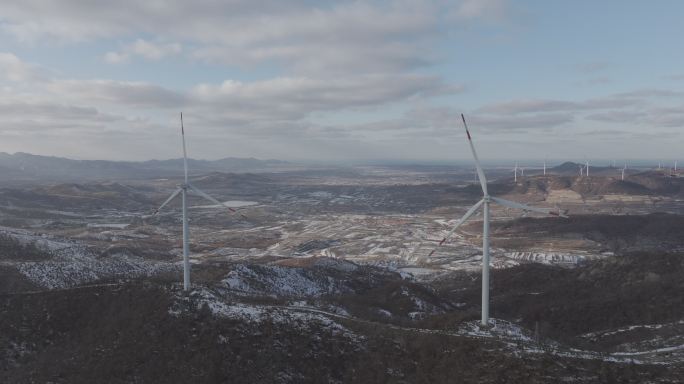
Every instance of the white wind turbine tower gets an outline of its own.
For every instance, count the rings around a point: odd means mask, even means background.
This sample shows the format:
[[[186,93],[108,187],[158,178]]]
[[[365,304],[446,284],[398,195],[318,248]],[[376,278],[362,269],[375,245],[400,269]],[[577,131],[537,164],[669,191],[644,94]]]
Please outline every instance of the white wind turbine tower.
[[[545,177],[546,173],[546,157],[544,158],[543,169],[543,174]]]
[[[170,196],[153,214],[156,215],[170,202],[180,194],[182,201],[182,221],[183,243],[183,286],[185,291],[190,290],[190,273],[189,250],[189,233],[187,209],[187,195],[189,191],[192,191],[201,197],[215,204],[224,206],[234,213],[238,211],[220,202],[197,188],[188,182],[188,169],[186,148],[183,123],[182,112],[180,116],[181,122],[182,142],[183,152],[184,174],[184,183],[180,185]],[[243,218],[247,217],[241,214]]]
[[[517,182],[518,166],[518,162],[516,161],[514,169],[514,182]]]
[[[589,164],[588,160],[585,160],[585,171],[587,178],[589,175]]]
[[[530,211],[557,216],[567,217],[563,213],[554,211],[550,209],[532,207],[519,203],[488,195],[487,181],[477,155],[463,114],[461,114],[471,151],[474,159],[483,193],[483,198],[470,208],[465,214],[439,243],[437,247],[431,251],[428,257],[432,255],[438,247],[444,244],[449,237],[482,206],[483,208],[483,237],[482,280],[482,301],[481,324],[485,326],[488,325],[489,317],[489,263],[490,259],[489,250],[489,230],[490,212],[489,207],[492,202],[510,208],[526,211]]]

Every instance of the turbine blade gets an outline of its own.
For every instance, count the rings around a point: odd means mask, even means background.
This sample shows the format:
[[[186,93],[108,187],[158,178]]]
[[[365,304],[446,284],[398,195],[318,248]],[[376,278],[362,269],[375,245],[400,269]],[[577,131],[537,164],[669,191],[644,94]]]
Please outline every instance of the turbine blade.
[[[468,127],[465,118],[463,114],[461,114],[462,119],[467,135],[468,140],[475,162],[479,180],[484,194],[485,196],[488,195],[487,186],[487,181],[483,170],[480,164],[476,151],[474,147]]]
[[[186,185],[188,181],[188,171],[187,156],[185,139],[184,132],[183,120],[182,111],[180,114],[182,137],[183,154],[184,166],[184,178]]]
[[[429,253],[428,257],[432,256],[437,249],[446,242],[447,239],[451,237],[456,230],[458,228],[474,214],[480,207],[484,202],[484,200],[480,200],[465,213],[464,215],[455,225],[433,250]]]
[[[190,189],[194,192],[200,196],[213,203],[217,205],[220,205],[227,208],[230,212],[239,214],[242,218],[247,219],[249,218],[243,214],[239,213],[238,211],[231,207],[230,207],[207,194],[191,184],[187,184]]]
[[[543,208],[532,207],[527,205],[516,202],[495,197],[491,197],[492,201],[504,206],[511,208],[518,209],[525,211],[537,212],[554,216],[567,217],[564,213],[559,211],[557,212],[551,209]]]
[[[153,215],[157,215],[161,209],[174,199],[182,190],[183,189],[179,188],[175,190],[170,196],[158,209],[154,211]]]

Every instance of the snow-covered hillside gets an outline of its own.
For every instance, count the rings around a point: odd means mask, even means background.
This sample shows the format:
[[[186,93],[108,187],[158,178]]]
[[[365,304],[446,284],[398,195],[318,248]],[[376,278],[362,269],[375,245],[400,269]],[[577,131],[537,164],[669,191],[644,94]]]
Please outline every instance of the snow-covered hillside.
[[[75,241],[70,241],[45,235],[34,234],[28,231],[5,228],[0,228],[0,233],[16,241],[23,246],[30,246],[42,254],[41,260],[2,259],[1,264],[16,269],[31,282],[43,288],[52,289],[66,288],[106,279],[119,278],[149,277],[161,273],[179,271],[181,267],[174,263],[147,260],[122,251],[112,253],[104,252]]]
[[[342,265],[328,261],[324,264],[318,265],[313,268],[303,268],[272,265],[238,264],[222,281],[226,288],[243,294],[260,295],[268,295],[290,297],[318,297],[326,295],[349,293],[353,290],[341,280],[335,279],[328,274],[320,272],[331,268],[337,271],[341,268],[350,268],[351,263],[346,262]]]

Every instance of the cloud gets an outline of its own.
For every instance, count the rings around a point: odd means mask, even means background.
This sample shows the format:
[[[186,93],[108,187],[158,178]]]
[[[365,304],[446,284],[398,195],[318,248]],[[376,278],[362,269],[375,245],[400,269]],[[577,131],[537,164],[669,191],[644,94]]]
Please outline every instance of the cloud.
[[[42,102],[33,103],[18,101],[12,102],[4,102],[0,103],[0,113],[4,116],[25,116],[37,119],[49,121],[54,120],[87,120],[103,122],[114,121],[122,119],[121,117],[111,115],[103,114],[95,108],[89,107],[82,107],[65,104],[50,103]]]
[[[223,32],[216,35],[199,31],[197,35],[198,47],[192,54],[194,58],[217,63],[246,66],[266,62],[276,62],[300,73],[348,73],[398,71],[415,68],[428,64],[433,60],[427,46],[436,35],[441,22],[438,7],[430,2],[388,2],[384,5],[373,5],[361,2],[335,4],[328,8],[308,8],[293,12],[277,13],[266,12],[254,18],[234,20],[229,24],[222,26]]]
[[[443,83],[441,79],[429,75],[391,74],[365,74],[329,78],[285,76],[263,80],[245,81],[228,80],[217,84],[210,83],[200,84],[186,91],[177,91],[150,83],[96,79],[70,79],[55,76],[34,81],[26,81],[26,92],[18,93],[8,90],[1,94],[5,103],[0,105],[0,110],[13,123],[11,132],[16,133],[19,128],[27,133],[43,131],[48,132],[67,131],[82,137],[103,134],[111,135],[114,131],[129,132],[134,125],[144,127],[144,133],[137,139],[150,138],[168,128],[158,121],[174,119],[181,110],[204,134],[222,137],[239,135],[244,139],[272,140],[276,137],[305,140],[349,140],[362,137],[361,132],[334,124],[316,122],[320,114],[350,111],[373,111],[380,107],[412,99],[418,100],[435,95],[451,94],[462,91],[462,87]],[[29,66],[15,56],[11,56],[13,63],[21,69]]]
[[[175,113],[182,110],[191,115],[201,116],[209,126],[222,127],[244,124],[253,125],[257,122],[269,122],[282,124],[304,120],[316,113],[373,108],[413,98],[442,93],[451,93],[459,91],[459,87],[446,86],[437,78],[432,76],[408,75],[365,75],[327,79],[300,77],[284,77],[248,82],[229,80],[219,84],[200,84],[185,92],[174,91],[150,83],[100,80],[54,79],[44,85],[44,89],[51,94],[75,103],[106,105],[114,108],[129,107],[143,113],[149,113],[150,108]]]
[[[36,45],[59,43],[64,46],[105,40],[123,42],[119,48],[100,53],[102,59],[109,64],[123,64],[140,60],[153,61],[181,54],[193,61],[229,67],[247,71],[258,65],[276,68],[277,76],[247,81],[228,78],[221,82],[210,82],[179,90],[143,81],[127,81],[96,78],[68,78],[53,75],[41,82],[34,82],[22,102],[39,104],[57,99],[67,105],[129,117],[125,122],[102,122],[84,117],[79,129],[91,126],[93,134],[108,129],[130,130],[128,122],[143,118],[144,135],[167,128],[169,116],[175,117],[180,110],[201,129],[201,134],[223,138],[240,136],[240,140],[283,140],[307,142],[318,140],[316,145],[340,148],[364,136],[350,125],[331,123],[326,114],[369,113],[410,101],[419,101],[464,92],[464,87],[424,73],[423,69],[440,60],[433,50],[434,44],[458,24],[500,16],[504,1],[487,2],[486,6],[467,1],[444,2],[411,0],[316,2],[307,0],[282,2],[274,0],[217,2],[213,0],[153,2],[125,0],[116,4],[102,1],[86,2],[66,0],[57,5],[36,0],[9,3],[0,16],[0,27],[20,41]],[[24,123],[31,124],[26,113]],[[334,140],[344,140],[331,146]],[[43,128],[42,122],[32,121]]]
[[[140,109],[149,108],[179,108],[186,105],[186,97],[182,94],[153,84],[142,82],[126,82],[110,80],[97,80],[54,79],[45,85],[45,89],[56,95],[61,95],[62,98],[85,103],[107,103],[120,106],[133,106]]]
[[[649,88],[644,89],[638,89],[633,91],[620,93],[615,95],[614,97],[619,98],[630,98],[634,99],[655,98],[675,98],[684,97],[684,92],[680,91],[675,91],[667,89]]]
[[[595,76],[597,77],[592,77],[576,82],[576,84],[584,86],[600,86],[614,83],[612,79],[606,76]]]
[[[466,0],[460,2],[453,11],[452,16],[457,19],[474,19],[478,18],[501,19],[507,12],[507,1],[501,0]]]
[[[592,114],[586,116],[586,120],[591,120],[604,122],[615,123],[624,123],[628,122],[633,123],[642,121],[647,117],[647,113],[643,111],[628,111],[621,110],[617,111],[610,111]]]
[[[580,72],[584,74],[594,75],[601,72],[604,72],[615,67],[615,65],[609,62],[605,61],[589,61],[591,62],[586,62],[576,65],[576,69]]]
[[[125,0],[118,2],[65,0],[58,3],[35,0],[5,3],[0,20],[0,27],[20,40],[36,44],[54,40],[64,44],[102,39],[122,40],[149,35],[150,40],[137,39],[120,50],[103,53],[104,60],[110,63],[125,63],[137,55],[153,61],[184,51],[194,59],[230,65],[250,66],[259,63],[277,63],[300,73],[372,73],[413,69],[433,63],[435,58],[429,48],[435,40],[461,22],[504,16],[507,0],[464,0],[451,2],[407,0],[335,2],[312,3],[306,0],[282,2],[273,0],[255,2],[246,0],[218,2],[212,0],[151,2]]]
[[[668,102],[678,101],[684,96],[684,92],[665,89],[647,88],[610,95],[603,97],[577,101],[545,99],[523,100],[514,100],[483,106],[475,111],[489,119],[498,118],[530,118],[534,116],[538,118],[544,114],[564,112],[572,116],[579,121],[598,122],[609,124],[618,124],[628,127],[652,128],[665,127],[680,127],[684,125],[684,108],[679,106],[665,107]],[[543,122],[543,118],[538,121]]]
[[[119,64],[128,62],[132,56],[138,56],[150,60],[159,60],[165,57],[179,54],[182,50],[182,46],[177,43],[157,43],[151,42],[141,39],[137,39],[132,43],[125,46],[118,52],[107,52],[104,57],[105,61],[112,64]]]
[[[104,56],[104,60],[108,63],[113,64],[119,64],[126,63],[130,61],[130,55],[127,53],[109,51],[111,52],[107,52]]]
[[[651,121],[654,126],[661,127],[680,128],[684,127],[684,112],[680,112],[676,113],[658,114],[652,115]]]
[[[195,101],[204,105],[219,105],[229,109],[251,110],[257,119],[269,118],[284,119],[301,119],[314,112],[323,111],[343,110],[349,108],[365,108],[402,100],[425,93],[437,92],[443,88],[441,81],[435,77],[419,75],[358,75],[360,76],[324,79],[301,77],[283,77],[247,83],[236,81],[226,81],[219,85],[202,84],[194,88],[191,94]]]
[[[12,53],[6,52],[0,52],[0,80],[4,79],[11,82],[16,83],[27,81],[33,81],[42,79],[44,75],[43,71],[38,67],[27,63],[19,59],[17,56]]]
[[[566,113],[543,113],[521,116],[510,117],[490,116],[485,116],[474,115],[470,120],[475,124],[477,124],[486,130],[495,131],[503,131],[510,132],[514,131],[533,132],[538,132],[542,130],[550,131],[557,127],[574,121],[574,114]]]
[[[650,90],[639,90],[611,95],[604,97],[590,99],[578,101],[547,99],[527,99],[513,100],[482,106],[476,112],[491,114],[506,115],[511,115],[529,113],[554,112],[577,112],[606,109],[616,109],[644,105],[647,99],[654,97],[660,97],[677,96],[677,92],[665,90],[648,89]]]
[[[681,127],[681,91],[664,88],[642,89],[590,98],[541,97],[506,100],[491,98],[483,105],[476,102],[481,95],[470,98],[453,96],[466,91],[463,85],[429,73],[445,71],[440,54],[442,39],[472,24],[499,25],[513,12],[507,0],[399,0],[312,2],[308,0],[281,1],[215,0],[148,2],[125,0],[118,2],[67,0],[56,2],[28,0],[4,3],[0,28],[20,41],[38,46],[59,44],[67,50],[87,41],[85,52],[106,45],[96,56],[110,64],[136,63],[128,68],[105,67],[102,73],[122,74],[148,66],[132,81],[80,74],[69,76],[27,63],[11,53],[0,53],[0,110],[11,124],[2,130],[18,140],[24,131],[24,146],[42,142],[45,147],[76,148],[68,139],[87,140],[87,149],[96,155],[130,156],[112,149],[115,145],[140,157],[177,156],[177,113],[183,111],[194,141],[206,147],[206,157],[265,154],[269,157],[359,156],[386,156],[400,150],[427,157],[453,155],[452,139],[463,136],[458,114],[464,111],[481,143],[518,143],[520,149],[534,136],[536,145],[581,140],[581,132],[631,132],[654,127]],[[167,65],[165,58],[181,58],[184,65],[194,69],[210,67],[211,74],[199,76],[204,83],[184,85],[180,88],[144,80],[150,67]],[[604,84],[612,63],[597,61],[577,65],[583,84]],[[212,81],[219,73],[248,75],[239,79],[231,75]],[[126,145],[134,132],[137,145]],[[497,149],[507,155],[508,144]]]
[[[641,108],[637,111],[627,110],[620,110],[603,112],[586,116],[586,120],[591,120],[605,122],[614,124],[618,124],[622,126],[638,126],[651,128],[674,127],[684,127],[684,105],[678,107],[664,108],[660,107],[656,108]]]
[[[344,127],[347,131],[356,132],[366,137],[373,138],[379,138],[386,137],[390,132],[394,138],[431,138],[440,141],[446,138],[463,137],[463,129],[460,115],[461,111],[446,107],[423,107],[411,109],[399,118],[382,120],[354,125],[349,125]],[[497,137],[508,134],[518,134],[526,132],[537,133],[553,130],[574,121],[573,115],[568,113],[545,113],[520,116],[504,116],[486,115],[475,113],[466,113],[467,121],[480,132],[487,133],[496,133]]]
[[[672,75],[668,75],[661,77],[665,80],[670,81],[674,80],[675,81],[679,81],[684,80],[684,74],[670,74]]]
[[[549,112],[574,110],[579,108],[579,103],[570,101],[539,99],[529,99],[525,100],[515,100],[489,105],[479,108],[477,112],[489,114],[509,115],[534,112]]]

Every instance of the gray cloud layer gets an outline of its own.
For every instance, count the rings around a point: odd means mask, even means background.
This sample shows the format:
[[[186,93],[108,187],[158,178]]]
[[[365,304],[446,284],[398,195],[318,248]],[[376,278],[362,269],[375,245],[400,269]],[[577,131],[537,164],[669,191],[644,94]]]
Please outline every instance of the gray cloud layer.
[[[333,72],[373,72],[414,68],[430,62],[429,42],[436,37],[436,32],[450,23],[498,15],[504,7],[504,0],[466,0],[454,2],[406,0],[370,2],[252,1],[242,0],[219,2],[211,0],[154,2],[125,0],[114,3],[103,1],[71,1],[49,2],[37,0],[27,0],[3,4],[3,29],[23,41],[55,40],[62,43],[114,38],[129,38],[133,41],[118,52],[108,52],[105,57],[111,62],[127,61],[132,54],[156,58],[181,52],[181,44],[191,46],[188,53],[196,59],[239,65],[276,61],[300,72],[326,74]],[[151,42],[135,37],[139,33],[162,37],[163,42]]]
[[[462,24],[496,22],[505,18],[509,7],[506,0],[417,1],[413,0],[312,2],[308,1],[176,1],[154,2],[125,0],[118,2],[68,0],[57,2],[26,0],[3,4],[0,29],[27,45],[60,44],[66,49],[84,42],[115,41],[115,48],[98,53],[103,65],[123,66],[140,61],[149,65],[179,58],[247,69],[263,64],[278,67],[278,75],[249,81],[232,79],[195,85],[181,90],[162,84],[101,78],[81,79],[56,74],[49,68],[29,63],[9,52],[0,52],[0,109],[6,122],[0,130],[6,138],[0,150],[25,150],[78,157],[141,158],[177,156],[177,137],[168,134],[176,131],[178,111],[184,111],[202,157],[239,156],[357,158],[395,157],[404,152],[416,157],[439,158],[453,155],[453,148],[443,138],[461,137],[458,105],[445,107],[443,100],[468,91],[461,83],[448,81],[428,70],[440,60],[434,44]],[[486,104],[466,111],[477,132],[495,135],[502,142],[521,142],[523,136],[540,143],[547,136],[561,143],[600,128],[626,138],[644,134],[644,127],[676,128],[683,126],[682,92],[653,88],[576,100],[558,98],[518,99]],[[575,69],[597,81],[610,81],[604,74],[613,65],[602,60],[578,64]],[[491,136],[485,136],[483,145],[486,149]]]

